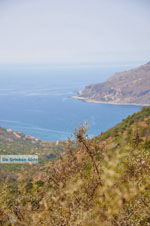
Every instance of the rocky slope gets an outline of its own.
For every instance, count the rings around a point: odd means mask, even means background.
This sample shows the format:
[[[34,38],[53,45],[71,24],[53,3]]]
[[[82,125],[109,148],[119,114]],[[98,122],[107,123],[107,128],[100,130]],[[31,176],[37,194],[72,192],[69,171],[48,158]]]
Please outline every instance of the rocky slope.
[[[105,82],[104,83],[92,84],[86,87],[85,88],[84,90],[79,92],[77,97],[76,98],[91,102],[96,102],[112,104],[123,104],[144,105],[150,105],[150,62],[146,64],[137,68],[128,71],[117,73],[115,74],[111,77]]]

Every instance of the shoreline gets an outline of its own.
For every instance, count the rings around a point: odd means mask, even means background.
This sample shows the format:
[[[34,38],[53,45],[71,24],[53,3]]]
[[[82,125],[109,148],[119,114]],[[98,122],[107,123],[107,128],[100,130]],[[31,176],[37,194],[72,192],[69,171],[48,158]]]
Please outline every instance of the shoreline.
[[[86,102],[100,104],[104,104],[119,105],[127,105],[131,106],[129,105],[134,106],[150,106],[150,104],[143,104],[129,103],[117,103],[113,102],[99,101],[92,99],[87,98],[78,96],[72,96],[73,99],[78,99]]]

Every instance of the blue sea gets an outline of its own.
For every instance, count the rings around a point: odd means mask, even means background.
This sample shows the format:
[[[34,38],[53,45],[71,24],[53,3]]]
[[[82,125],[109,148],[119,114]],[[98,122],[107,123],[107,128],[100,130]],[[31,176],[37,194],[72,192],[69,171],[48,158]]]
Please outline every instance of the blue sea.
[[[74,129],[79,127],[84,121],[88,121],[88,133],[90,137],[97,135],[105,131],[121,121],[124,118],[140,110],[141,106],[108,105],[102,104],[88,103],[72,98],[79,90],[92,83],[103,82],[112,74],[132,68],[130,65],[111,64],[113,65],[89,66],[83,66],[39,65],[0,65],[0,126],[6,128],[10,128],[16,131],[20,131],[26,134],[45,140],[49,140],[53,141],[66,139],[74,133]]]

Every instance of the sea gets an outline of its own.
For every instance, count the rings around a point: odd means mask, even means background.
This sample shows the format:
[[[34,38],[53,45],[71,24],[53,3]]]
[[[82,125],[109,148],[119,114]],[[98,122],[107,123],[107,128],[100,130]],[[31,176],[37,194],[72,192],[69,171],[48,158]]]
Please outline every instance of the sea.
[[[103,82],[114,73],[128,70],[137,65],[123,64],[115,63],[117,64],[87,65],[9,65],[0,65],[0,126],[4,128],[10,128],[15,131],[20,131],[27,135],[30,135],[46,141],[51,141],[64,140],[74,135],[75,128],[79,128],[86,120],[88,124],[88,134],[90,138],[103,132],[112,127],[116,124],[122,121],[122,119],[140,110],[143,106],[119,105],[88,103],[83,101],[71,98],[86,86],[93,83]]]

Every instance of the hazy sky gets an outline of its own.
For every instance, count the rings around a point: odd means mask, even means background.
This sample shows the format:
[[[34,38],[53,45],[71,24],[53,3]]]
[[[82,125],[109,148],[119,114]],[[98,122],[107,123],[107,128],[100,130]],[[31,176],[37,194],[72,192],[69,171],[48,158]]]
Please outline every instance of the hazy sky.
[[[142,61],[150,61],[150,0],[0,0],[0,63],[26,63],[71,64],[98,64],[102,62],[111,62]]]

